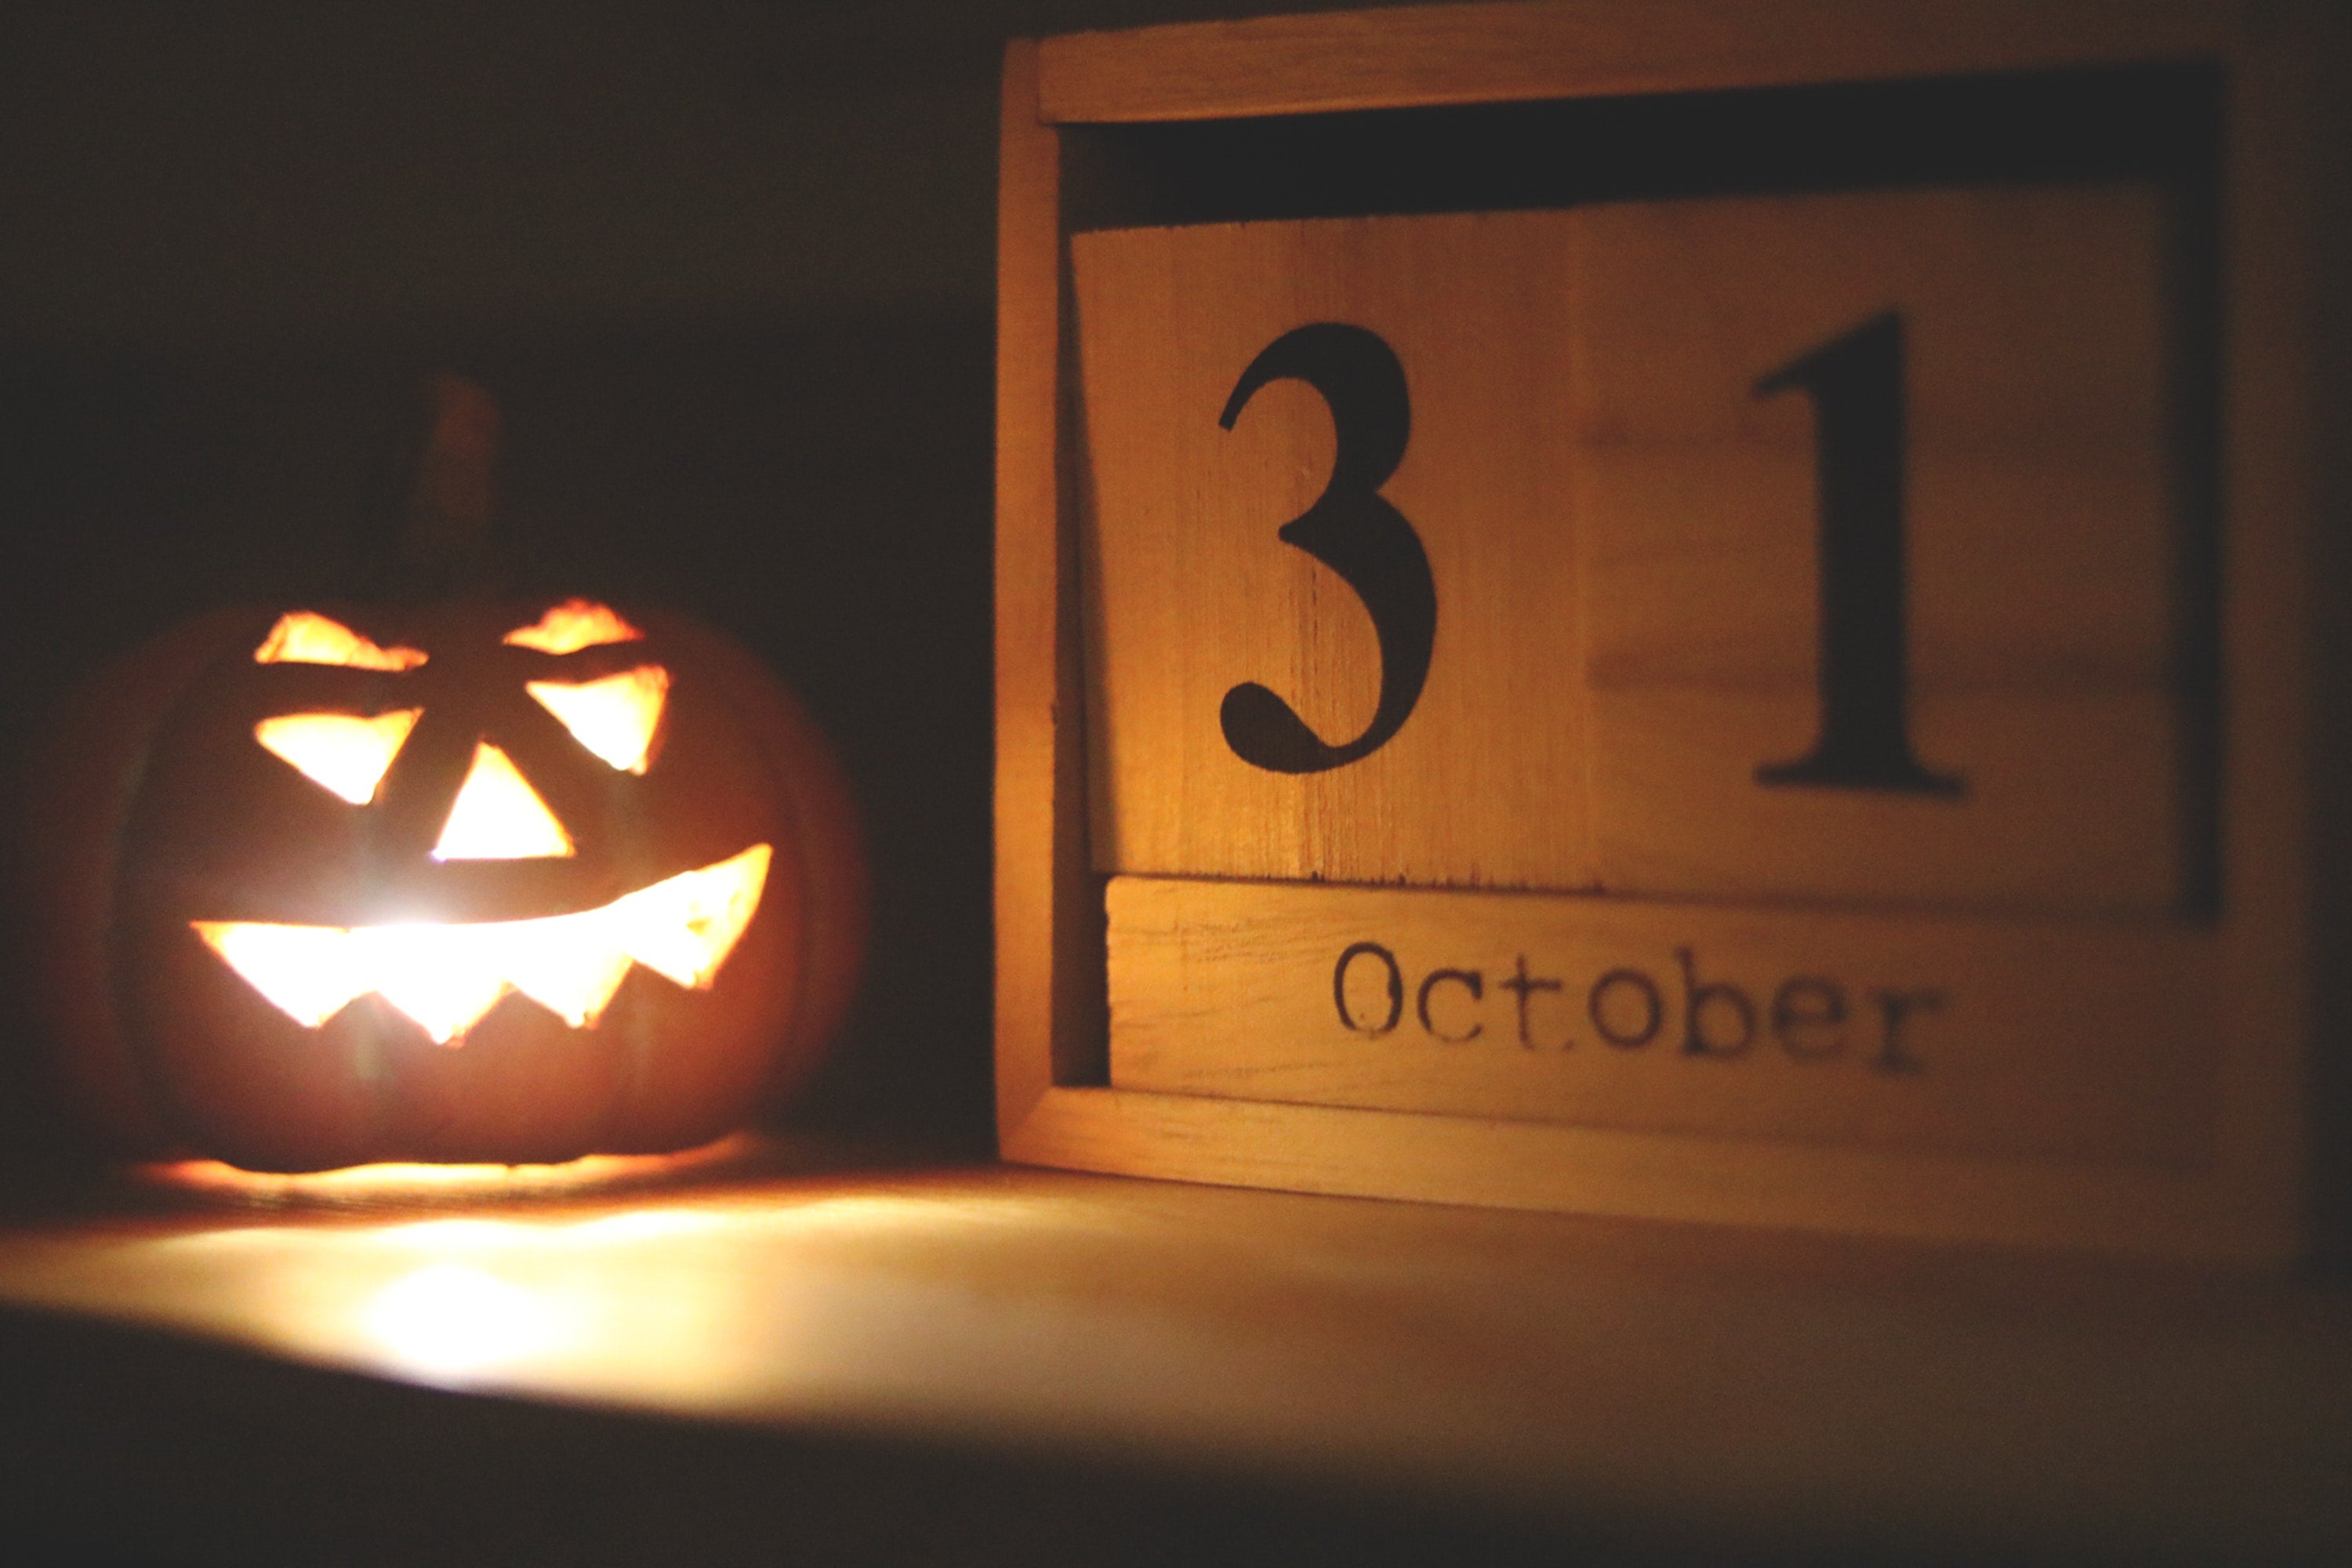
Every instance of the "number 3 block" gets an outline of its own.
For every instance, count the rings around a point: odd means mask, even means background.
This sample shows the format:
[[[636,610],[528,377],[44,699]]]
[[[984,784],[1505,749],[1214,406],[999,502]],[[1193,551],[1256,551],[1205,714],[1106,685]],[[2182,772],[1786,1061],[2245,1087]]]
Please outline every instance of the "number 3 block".
[[[1074,242],[1093,499],[1090,731],[1096,863],[1106,871],[1571,888],[1590,882],[1580,595],[1571,527],[1567,228],[1558,214],[1229,226],[1079,236]],[[1335,485],[1335,405],[1300,379],[1277,380],[1255,392],[1227,430],[1218,421],[1246,366],[1286,332],[1317,322],[1347,323],[1379,336],[1402,368],[1408,405],[1403,454],[1376,492],[1419,536],[1438,607],[1424,684],[1402,728],[1360,761],[1318,772],[1286,774],[1245,763],[1222,732],[1226,693],[1249,682],[1268,688],[1326,742],[1358,737],[1374,721],[1387,660],[1364,600],[1327,563],[1278,536]],[[1339,416],[1354,423],[1360,400],[1341,391]]]

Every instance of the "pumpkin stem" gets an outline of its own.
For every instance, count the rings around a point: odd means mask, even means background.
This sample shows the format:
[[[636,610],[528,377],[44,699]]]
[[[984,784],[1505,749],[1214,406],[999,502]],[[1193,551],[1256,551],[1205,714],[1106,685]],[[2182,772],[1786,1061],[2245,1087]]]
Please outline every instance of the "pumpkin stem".
[[[393,568],[400,589],[419,596],[439,596],[489,588],[494,563],[495,468],[500,442],[501,417],[495,398],[477,383],[444,373],[429,378],[425,389],[431,426],[417,465],[405,525],[399,537]]]

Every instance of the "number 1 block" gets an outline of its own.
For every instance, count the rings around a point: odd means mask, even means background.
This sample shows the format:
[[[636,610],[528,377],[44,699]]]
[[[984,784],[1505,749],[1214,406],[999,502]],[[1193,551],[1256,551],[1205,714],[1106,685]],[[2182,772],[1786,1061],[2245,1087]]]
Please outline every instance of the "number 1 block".
[[[2152,185],[1664,202],[1591,209],[1572,225],[1575,532],[1582,552],[1595,861],[1607,887],[1659,893],[1817,899],[2040,912],[2167,914],[2192,901],[2210,757],[2195,703],[2197,633],[2179,587],[2207,518],[2191,515],[2191,454],[2176,453],[2182,374],[2171,212]],[[1822,675],[1842,633],[1855,640],[1863,680],[1900,664],[1900,707],[1856,715],[1851,726],[1916,759],[1915,780],[1827,779],[1776,783],[1836,727]],[[1834,391],[1776,371],[1832,343],[1853,344]],[[1889,482],[1850,500],[1856,538],[1823,548],[1838,486],[1872,485],[1875,466]],[[1864,560],[1847,605],[1823,605],[1841,549]]]

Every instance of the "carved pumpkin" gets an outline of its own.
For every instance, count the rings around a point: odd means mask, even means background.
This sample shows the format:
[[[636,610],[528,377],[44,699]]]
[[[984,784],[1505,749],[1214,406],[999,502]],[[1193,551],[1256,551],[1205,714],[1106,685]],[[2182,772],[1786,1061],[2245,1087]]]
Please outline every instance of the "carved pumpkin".
[[[451,605],[403,613],[311,609],[216,615],[171,632],[106,673],[38,764],[31,868],[59,1080],[105,1139],[129,1152],[196,1152],[261,1169],[319,1169],[382,1159],[528,1162],[689,1147],[739,1126],[812,1067],[851,989],[862,936],[863,872],[847,795],[820,734],[746,654],[686,620],[574,600],[551,605]]]
[[[91,1130],[121,1153],[209,1155],[258,1170],[313,1170],[383,1160],[530,1163],[688,1148],[742,1125],[813,1068],[853,989],[863,941],[865,879],[853,809],[827,744],[803,711],[745,652],[688,619],[576,599],[518,604],[463,598],[394,609],[314,605],[217,613],[175,628],[112,666],[77,698],[31,771],[24,867],[37,983],[51,1027],[53,1080]],[[477,388],[447,389],[425,479],[484,515],[494,410]]]

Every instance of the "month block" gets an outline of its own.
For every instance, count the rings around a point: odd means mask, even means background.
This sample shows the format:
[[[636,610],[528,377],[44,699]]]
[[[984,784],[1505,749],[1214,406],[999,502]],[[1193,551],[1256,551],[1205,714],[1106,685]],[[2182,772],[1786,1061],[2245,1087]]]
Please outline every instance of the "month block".
[[[1119,877],[1108,885],[1108,972],[1114,1084],[1168,1093],[1877,1149],[2192,1166],[2211,1150],[2217,987],[2211,943],[2164,926],[1862,915],[1810,909],[1724,910],[1662,901]]]

